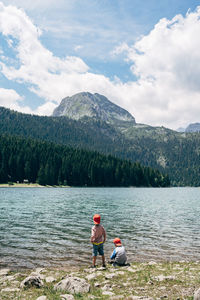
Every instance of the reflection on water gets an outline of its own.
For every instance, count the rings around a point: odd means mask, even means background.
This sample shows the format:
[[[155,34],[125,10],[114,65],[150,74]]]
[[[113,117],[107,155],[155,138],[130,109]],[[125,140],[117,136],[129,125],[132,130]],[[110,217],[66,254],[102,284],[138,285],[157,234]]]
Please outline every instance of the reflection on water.
[[[93,214],[99,212],[102,216],[102,222],[107,232],[107,242],[104,247],[107,258],[113,249],[112,241],[114,237],[119,236],[125,245],[130,260],[180,260],[187,259],[191,260],[200,259],[199,249],[200,245],[199,238],[200,224],[199,220],[200,206],[200,188],[168,188],[162,189],[142,188],[24,188],[0,188],[0,267],[7,266],[14,268],[71,264],[78,262],[87,265],[91,258],[90,234]]]

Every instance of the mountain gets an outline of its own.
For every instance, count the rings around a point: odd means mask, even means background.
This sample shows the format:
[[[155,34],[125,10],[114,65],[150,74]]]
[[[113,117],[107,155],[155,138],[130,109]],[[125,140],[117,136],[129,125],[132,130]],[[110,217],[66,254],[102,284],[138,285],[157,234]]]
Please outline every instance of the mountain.
[[[134,117],[128,112],[110,101],[104,96],[97,93],[93,94],[87,92],[83,92],[75,95],[71,97],[67,97],[63,99],[58,107],[54,110],[53,115],[55,117],[65,116],[71,119],[80,120],[86,117],[92,118],[103,121],[116,127],[124,128],[132,126],[136,124]]]
[[[0,107],[0,134],[8,135],[15,135],[45,141],[50,141],[57,144],[71,146],[81,149],[94,150],[104,154],[109,154],[122,159],[127,159],[133,162],[139,162],[145,166],[160,170],[161,172],[169,175],[172,185],[177,186],[200,186],[200,133],[181,133],[162,127],[154,127],[143,124],[136,124],[134,118],[123,119],[122,123],[110,112],[114,120],[110,121],[105,121],[100,118],[100,114],[97,118],[84,115],[76,121],[65,116],[55,117],[42,117],[19,113]]]
[[[185,130],[185,132],[200,132],[200,123],[191,123],[193,124],[189,124]]]

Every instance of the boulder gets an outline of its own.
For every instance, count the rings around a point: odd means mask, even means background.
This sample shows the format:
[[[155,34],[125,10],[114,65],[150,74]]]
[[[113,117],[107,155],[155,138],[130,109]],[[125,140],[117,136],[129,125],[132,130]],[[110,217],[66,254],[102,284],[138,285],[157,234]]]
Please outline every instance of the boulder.
[[[39,288],[43,286],[44,284],[40,276],[38,275],[34,275],[36,276],[30,276],[26,278],[22,281],[20,286],[21,288],[28,287],[33,287],[31,286],[37,287]]]
[[[87,283],[85,279],[80,278],[76,277],[66,277],[66,278],[62,280],[58,283],[55,285],[54,289],[57,290],[66,291],[72,294],[79,293],[85,293],[89,292],[90,288],[90,284]]]
[[[194,300],[200,300],[200,287],[199,289],[195,291],[194,296]]]

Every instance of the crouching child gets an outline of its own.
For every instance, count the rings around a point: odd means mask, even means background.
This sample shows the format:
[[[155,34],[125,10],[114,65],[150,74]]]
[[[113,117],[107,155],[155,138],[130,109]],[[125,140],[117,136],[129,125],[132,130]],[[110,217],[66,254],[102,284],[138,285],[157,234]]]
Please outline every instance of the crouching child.
[[[119,238],[115,238],[113,241],[115,248],[110,258],[111,260],[111,264],[113,264],[115,266],[123,266],[128,265],[130,264],[126,264],[127,258],[125,248],[126,247],[122,246],[121,240]]]

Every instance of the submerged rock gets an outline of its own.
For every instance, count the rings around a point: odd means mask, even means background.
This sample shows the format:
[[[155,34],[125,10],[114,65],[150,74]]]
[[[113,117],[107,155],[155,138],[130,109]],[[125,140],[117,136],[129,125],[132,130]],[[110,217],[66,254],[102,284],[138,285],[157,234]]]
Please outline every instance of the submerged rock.
[[[89,292],[90,288],[90,284],[87,283],[85,279],[80,278],[76,277],[67,277],[55,285],[54,289],[57,290],[66,291],[73,294],[76,293],[85,293]]]

